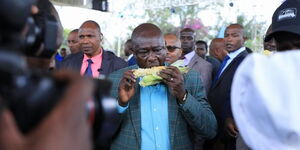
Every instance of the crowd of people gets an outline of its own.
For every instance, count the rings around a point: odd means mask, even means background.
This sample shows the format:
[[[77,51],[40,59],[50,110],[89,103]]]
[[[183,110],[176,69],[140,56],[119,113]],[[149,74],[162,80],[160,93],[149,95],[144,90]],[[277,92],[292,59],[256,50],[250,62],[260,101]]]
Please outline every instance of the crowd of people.
[[[124,60],[102,46],[103,35],[99,24],[92,20],[88,20],[69,33],[67,41],[71,54],[66,55],[66,49],[61,49],[59,54],[52,58],[56,62],[49,67],[54,72],[66,71],[66,76],[74,81],[65,101],[61,105],[67,105],[72,99],[78,103],[72,105],[74,109],[70,108],[64,118],[73,117],[75,121],[69,123],[82,123],[70,129],[71,133],[79,131],[83,135],[81,143],[77,134],[65,134],[64,138],[75,139],[76,144],[72,146],[62,143],[70,141],[64,139],[57,143],[54,137],[49,136],[45,143],[62,144],[62,148],[51,147],[55,149],[69,149],[81,144],[78,148],[89,149],[88,127],[82,120],[83,111],[82,103],[87,102],[79,99],[86,99],[91,90],[90,80],[82,79],[78,76],[104,79],[108,78],[112,83],[111,94],[117,101],[118,121],[118,129],[110,140],[110,150],[135,150],[139,149],[146,150],[160,149],[165,150],[248,150],[252,149],[256,150],[278,149],[295,150],[300,148],[300,138],[299,117],[295,114],[300,114],[298,107],[299,101],[299,84],[297,79],[299,63],[300,35],[300,2],[296,0],[287,0],[274,12],[271,24],[266,33],[263,44],[266,51],[273,52],[266,55],[255,53],[245,45],[246,38],[244,26],[234,23],[227,26],[223,38],[212,39],[209,45],[204,41],[196,38],[194,29],[184,28],[176,33],[164,33],[157,25],[149,23],[140,24],[132,31],[131,38],[124,43],[124,52],[128,59]],[[0,149],[22,149],[22,146],[30,147],[15,130],[9,111],[1,114],[0,121]],[[135,77],[134,70],[151,68],[163,65],[165,68],[156,75],[162,80],[157,84],[143,87],[139,83],[143,77]],[[52,113],[42,126],[32,134],[30,138],[38,141],[36,137],[50,135],[45,129],[50,125],[56,114]],[[188,73],[181,73],[178,67],[189,67]],[[63,135],[66,131],[54,130]],[[40,148],[43,143],[33,145]],[[16,142],[5,140],[6,136],[11,140]],[[76,121],[76,116],[82,116]],[[2,129],[7,127],[8,131]],[[69,74],[74,73],[75,77]]]

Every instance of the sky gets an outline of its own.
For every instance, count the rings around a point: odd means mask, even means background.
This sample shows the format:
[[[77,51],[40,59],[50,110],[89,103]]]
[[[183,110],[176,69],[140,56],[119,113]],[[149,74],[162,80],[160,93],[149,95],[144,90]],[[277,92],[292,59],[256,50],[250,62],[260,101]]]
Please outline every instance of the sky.
[[[165,7],[169,5],[179,5],[178,0],[125,0],[110,0],[109,6],[110,12],[102,12],[85,8],[73,7],[64,5],[64,6],[54,4],[59,14],[63,27],[71,30],[79,27],[84,21],[89,20],[93,20],[99,23],[105,38],[106,43],[105,41],[104,45],[110,48],[114,47],[113,44],[116,40],[119,43],[117,49],[121,49],[124,41],[130,36],[131,32],[128,28],[130,26],[136,26],[141,23],[147,21],[147,18],[131,17],[132,14],[138,15],[142,14],[144,9],[154,9]],[[222,15],[227,20],[231,22],[235,22],[237,14],[243,13],[249,18],[255,17],[257,21],[266,21],[266,28],[271,22],[272,14],[276,9],[284,0],[224,0],[224,7],[216,11],[220,11]],[[215,16],[216,16],[215,10],[208,10],[204,11],[200,11],[199,16],[197,17],[201,18],[205,26],[211,26],[215,25],[217,21]],[[185,0],[190,3],[181,4],[181,5],[198,3],[200,5],[205,2],[214,1],[212,0]],[[234,3],[231,8],[230,3]],[[164,3],[160,3],[160,1],[164,1]]]

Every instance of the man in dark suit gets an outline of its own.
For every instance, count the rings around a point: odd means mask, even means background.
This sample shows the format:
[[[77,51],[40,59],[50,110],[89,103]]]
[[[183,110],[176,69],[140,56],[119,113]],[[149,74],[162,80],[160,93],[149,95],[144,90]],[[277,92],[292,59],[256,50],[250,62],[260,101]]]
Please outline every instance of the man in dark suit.
[[[127,66],[126,62],[120,58],[114,55],[112,52],[106,51],[102,48],[101,43],[103,39],[103,35],[101,32],[100,26],[94,21],[89,20],[83,23],[80,28],[78,33],[81,52],[69,55],[62,63],[60,69],[65,69],[72,70],[86,76],[91,76],[97,79],[101,74],[106,76],[112,72],[118,70]]]
[[[208,95],[208,99],[210,103],[217,118],[219,126],[219,133],[227,135],[229,137],[225,143],[225,150],[235,150],[235,138],[238,134],[238,131],[233,119],[230,106],[230,102],[231,98],[230,96],[231,90],[231,86],[234,74],[236,70],[239,65],[248,54],[244,45],[246,38],[244,34],[243,27],[238,24],[231,24],[226,28],[224,40],[226,49],[228,52],[227,56],[223,60],[220,69],[211,89]],[[223,130],[224,127],[224,132]]]
[[[186,150],[193,149],[193,133],[199,134],[204,138],[214,138],[216,131],[216,120],[208,104],[205,99],[204,89],[198,73],[194,71],[190,71],[184,75],[180,73],[177,67],[169,66],[158,74],[162,79],[162,82],[151,86],[142,87],[138,84],[139,78],[134,78],[133,69],[144,68],[148,68],[164,65],[167,51],[165,45],[163,34],[157,26],[149,23],[144,23],[135,28],[132,34],[132,38],[134,53],[137,59],[137,65],[131,66],[112,73],[109,77],[113,83],[111,94],[118,98],[119,110],[121,118],[119,130],[112,143],[111,149],[116,150],[161,149],[168,150],[172,149],[177,150]]]

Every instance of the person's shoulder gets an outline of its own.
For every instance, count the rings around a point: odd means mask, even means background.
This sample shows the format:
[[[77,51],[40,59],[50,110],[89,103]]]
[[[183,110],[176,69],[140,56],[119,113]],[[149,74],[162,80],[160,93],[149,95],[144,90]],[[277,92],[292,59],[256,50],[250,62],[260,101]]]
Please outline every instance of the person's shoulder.
[[[109,58],[115,60],[113,61],[117,61],[119,63],[123,63],[127,64],[127,62],[121,58],[115,55],[112,51],[106,50],[104,50],[105,55]]]
[[[245,49],[249,54],[253,53],[253,50],[249,49],[251,48],[245,47]]]
[[[218,66],[222,63],[220,61],[215,58],[211,56],[207,56],[206,59],[206,60],[212,64],[214,66]]]
[[[215,63],[220,63],[220,61],[215,58],[211,56],[207,56],[206,59],[207,57],[207,61]]]
[[[246,50],[245,50],[241,52],[235,59],[239,61],[243,61],[245,57],[246,58],[249,54],[250,53]]]
[[[201,57],[195,54],[194,56],[193,56],[195,60],[196,60],[202,64],[209,64],[210,66],[210,63]]]
[[[70,54],[62,61],[70,61],[78,59],[83,58],[83,53],[81,52],[77,52],[79,53]]]
[[[103,50],[104,54],[105,55],[109,57],[110,58],[115,58],[116,59],[120,58],[121,60],[121,58],[115,55],[115,53],[109,50]]]

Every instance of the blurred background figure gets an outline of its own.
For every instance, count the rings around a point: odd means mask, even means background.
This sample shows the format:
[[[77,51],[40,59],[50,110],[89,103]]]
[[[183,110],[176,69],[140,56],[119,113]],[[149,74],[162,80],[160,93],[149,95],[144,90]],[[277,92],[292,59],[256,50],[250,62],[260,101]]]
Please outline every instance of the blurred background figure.
[[[212,76],[212,80],[214,80],[216,75],[217,75],[220,65],[220,62],[218,60],[211,56],[207,56],[208,46],[206,42],[201,40],[197,40],[199,41],[196,41],[196,46],[195,50],[196,54],[208,62],[212,64],[213,68]]]
[[[166,62],[169,64],[173,64],[175,62],[180,58],[182,54],[181,43],[180,41],[175,34],[169,33],[168,33],[164,35],[165,43],[166,41],[167,53]],[[183,61],[182,60],[181,65],[183,65]]]
[[[215,58],[221,62],[222,62],[225,57],[226,57],[228,53],[225,48],[225,43],[223,38],[216,38],[212,40],[210,44],[210,45],[209,55]]]
[[[272,33],[272,23],[268,28],[266,32],[263,45],[264,49],[263,54],[268,55],[269,55],[276,51],[277,50],[275,41],[274,37],[269,37],[269,34]]]
[[[66,48],[61,48],[60,51],[57,52],[55,56],[55,68],[59,68],[62,62],[67,55]]]
[[[277,52],[272,55],[267,57],[260,54],[254,54],[249,56],[239,67],[233,80],[232,93],[232,101],[231,105],[236,123],[242,136],[246,143],[251,149],[260,150],[272,149],[273,150],[300,150],[300,137],[299,118],[300,110],[298,106],[300,105],[299,97],[300,81],[299,83],[300,49],[300,18],[299,14],[300,6],[300,2],[295,0],[286,0],[274,13],[272,19],[272,31],[267,35],[266,39],[270,39],[274,38],[277,48]]]
[[[133,40],[129,39],[125,42],[124,49],[125,56],[129,57],[127,59],[128,66],[135,65],[136,63],[136,59],[134,55],[133,56],[132,41]]]
[[[27,49],[23,47],[28,45],[22,45],[29,32],[28,28],[34,27],[42,29],[47,28],[44,26],[39,26],[34,23],[30,25],[28,19],[33,16],[39,18],[42,23],[45,16],[50,17],[54,17],[57,13],[50,1],[46,0],[31,1],[27,0],[2,0],[0,7],[0,16],[1,20],[0,31],[0,60],[2,65],[0,67],[2,81],[6,79],[10,82],[1,82],[0,87],[0,150],[63,150],[70,149],[79,150],[92,148],[91,133],[91,127],[88,121],[86,105],[88,99],[92,98],[93,82],[76,75],[66,72],[55,72],[51,78],[29,71],[29,66],[35,69],[42,71],[48,67],[50,62],[50,58],[41,58],[37,56],[23,57]],[[53,80],[60,82],[69,83],[64,85],[64,91],[60,91],[60,98],[51,100],[58,102],[51,106],[47,105],[43,112],[48,112],[48,114],[43,116],[29,131],[25,131],[23,124],[21,125],[18,114],[22,117],[21,122],[23,121],[29,124],[29,120],[43,114],[39,113],[35,114],[30,117],[25,117],[32,111],[33,107],[42,108],[35,105],[46,102],[44,100],[48,98],[42,91],[54,92],[47,89],[55,84]],[[32,90],[36,87],[30,78],[23,78],[22,87],[26,87],[31,87],[24,89],[28,97],[14,98],[23,94],[17,90],[17,86],[12,86],[16,78],[10,76],[7,78],[7,74],[17,77],[33,77],[29,75],[34,74],[34,82],[41,84],[43,88]],[[55,16],[53,23],[58,24],[51,24],[57,28],[58,34],[51,34],[50,39],[54,41],[51,46],[60,46],[62,34],[59,17]],[[46,51],[43,46],[30,49],[29,50],[42,52]],[[33,99],[37,101],[26,101],[26,98],[39,97],[44,97],[41,99]],[[21,108],[12,104],[20,105],[27,112],[11,108]],[[42,45],[46,41],[33,41]],[[42,77],[46,78],[45,82],[39,82]],[[8,63],[5,64],[1,62],[8,62],[12,65],[5,67]],[[54,54],[55,48],[49,54]],[[5,59],[4,56],[10,56]],[[47,111],[49,107],[51,111]],[[28,62],[28,68],[26,65]],[[13,103],[15,101],[18,103]]]
[[[80,47],[78,37],[78,29],[75,29],[71,31],[68,36],[67,40],[68,46],[72,55],[73,54],[80,52]]]

